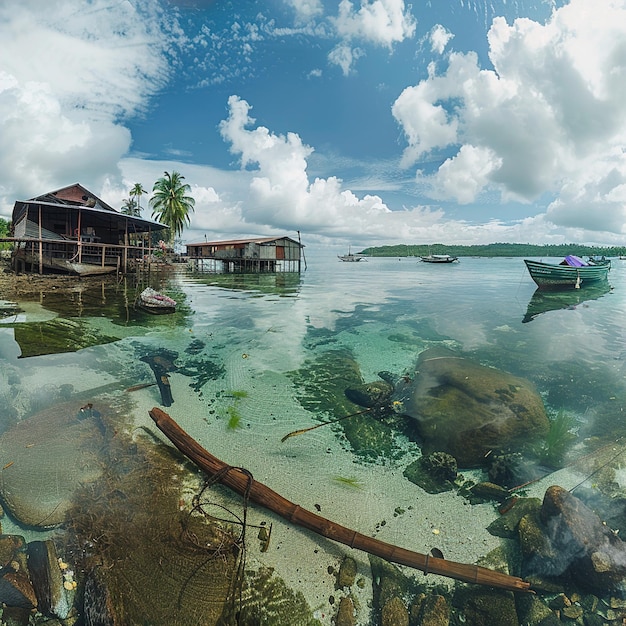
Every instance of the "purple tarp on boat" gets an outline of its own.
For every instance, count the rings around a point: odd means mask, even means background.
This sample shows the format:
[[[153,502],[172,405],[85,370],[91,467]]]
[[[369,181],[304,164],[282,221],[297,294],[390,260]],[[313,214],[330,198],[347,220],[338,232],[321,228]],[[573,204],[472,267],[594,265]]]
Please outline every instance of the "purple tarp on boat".
[[[566,255],[564,262],[561,264],[566,264],[573,267],[580,267],[587,266],[587,264],[583,260],[576,256],[572,255],[568,255],[567,257]]]

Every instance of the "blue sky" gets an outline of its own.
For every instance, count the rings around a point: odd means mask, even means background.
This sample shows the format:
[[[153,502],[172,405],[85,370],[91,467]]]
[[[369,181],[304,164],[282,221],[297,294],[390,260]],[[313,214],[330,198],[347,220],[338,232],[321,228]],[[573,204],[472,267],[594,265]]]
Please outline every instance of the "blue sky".
[[[626,227],[626,0],[436,0],[408,2],[401,0],[90,0],[47,0],[44,12],[40,0],[5,0],[0,7],[0,216],[10,217],[13,203],[78,181],[118,209],[137,181],[150,193],[154,181],[166,171],[178,170],[191,186],[197,206],[183,241],[301,233],[305,244],[362,246],[402,243],[576,242],[623,246]]]

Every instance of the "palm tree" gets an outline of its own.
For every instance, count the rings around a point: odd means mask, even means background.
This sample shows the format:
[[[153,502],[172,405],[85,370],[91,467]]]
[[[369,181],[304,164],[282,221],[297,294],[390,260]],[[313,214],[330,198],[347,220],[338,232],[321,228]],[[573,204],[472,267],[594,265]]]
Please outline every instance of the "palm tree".
[[[121,213],[130,216],[138,216],[137,209],[137,202],[133,199],[129,198],[123,200],[122,205]]]
[[[147,193],[140,183],[135,183],[132,189],[129,193],[130,197],[134,198],[136,201],[137,211],[136,216],[141,216],[141,206],[140,201],[143,194]]]
[[[156,217],[160,223],[167,225],[170,229],[167,236],[169,242],[182,234],[184,227],[190,223],[190,212],[194,210],[195,199],[189,195],[191,188],[188,184],[182,182],[185,178],[175,171],[170,174],[166,171],[164,176],[156,181],[153,187],[153,195],[148,202],[153,210],[152,217]]]

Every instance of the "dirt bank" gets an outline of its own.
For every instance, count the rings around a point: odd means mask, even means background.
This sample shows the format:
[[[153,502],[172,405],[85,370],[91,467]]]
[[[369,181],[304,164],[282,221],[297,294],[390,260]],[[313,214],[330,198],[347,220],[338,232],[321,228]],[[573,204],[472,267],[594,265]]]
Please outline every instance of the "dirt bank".
[[[11,270],[9,260],[0,256],[0,300],[16,300],[26,295],[59,290],[70,290],[79,288],[90,284],[90,280],[100,282],[105,281],[115,281],[115,276],[82,277],[59,274],[33,274],[27,273],[17,274]]]

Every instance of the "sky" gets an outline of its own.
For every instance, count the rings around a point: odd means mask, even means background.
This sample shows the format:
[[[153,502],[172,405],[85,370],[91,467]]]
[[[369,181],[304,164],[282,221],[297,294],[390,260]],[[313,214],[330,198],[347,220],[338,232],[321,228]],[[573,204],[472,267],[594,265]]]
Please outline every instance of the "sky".
[[[118,210],[137,182],[148,192],[141,198],[142,216],[151,219],[148,201],[154,182],[166,172],[178,171],[189,185],[196,205],[182,243],[254,237],[300,235],[304,244],[362,247],[399,244],[574,243],[623,246],[626,236],[626,0],[299,0],[2,0],[0,12],[0,216],[10,220],[14,203],[78,182]]]

